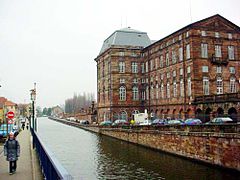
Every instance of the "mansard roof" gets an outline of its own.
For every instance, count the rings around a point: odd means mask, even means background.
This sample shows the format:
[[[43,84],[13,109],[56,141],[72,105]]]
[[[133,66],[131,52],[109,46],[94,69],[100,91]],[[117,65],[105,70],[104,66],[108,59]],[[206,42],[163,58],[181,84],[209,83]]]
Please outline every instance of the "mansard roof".
[[[142,32],[134,29],[131,29],[129,26],[128,28],[124,28],[119,30],[117,30],[108,37],[104,42],[101,49],[100,54],[102,53],[114,45],[117,46],[132,46],[143,47],[143,48],[151,44],[151,41],[148,36],[146,32]]]

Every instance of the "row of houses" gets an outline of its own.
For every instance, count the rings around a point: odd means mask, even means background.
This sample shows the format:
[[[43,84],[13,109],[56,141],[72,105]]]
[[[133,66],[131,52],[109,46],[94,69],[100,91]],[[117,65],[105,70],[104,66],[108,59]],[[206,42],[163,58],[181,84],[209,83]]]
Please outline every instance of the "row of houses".
[[[97,98],[98,121],[108,120],[123,119],[129,120],[133,118],[133,114],[142,112],[146,109],[154,116],[160,118],[181,118],[196,117],[200,118],[205,122],[216,116],[230,115],[235,121],[240,121],[240,27],[223,17],[217,14],[186,26],[155,42],[151,41],[146,32],[144,32],[128,28],[117,30],[110,35],[103,43],[100,53],[95,59],[97,66],[97,86],[98,100]]]

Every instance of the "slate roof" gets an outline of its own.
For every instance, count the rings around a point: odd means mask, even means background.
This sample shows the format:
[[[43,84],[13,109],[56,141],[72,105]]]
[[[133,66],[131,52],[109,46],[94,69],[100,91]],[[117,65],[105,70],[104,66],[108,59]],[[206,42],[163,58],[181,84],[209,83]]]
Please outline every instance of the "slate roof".
[[[148,36],[146,32],[142,32],[137,30],[131,29],[129,26],[128,28],[124,28],[119,30],[117,30],[108,37],[104,42],[101,49],[100,54],[107,50],[108,49],[113,45],[120,46],[132,46],[143,47],[143,48],[151,44],[151,41]]]

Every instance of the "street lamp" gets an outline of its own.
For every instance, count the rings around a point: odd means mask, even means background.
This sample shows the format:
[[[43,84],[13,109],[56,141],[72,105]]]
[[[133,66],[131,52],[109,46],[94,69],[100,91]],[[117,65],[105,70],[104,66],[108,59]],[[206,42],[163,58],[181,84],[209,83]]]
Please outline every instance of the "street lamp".
[[[31,123],[33,130],[37,131],[35,115],[35,106],[34,108],[36,97],[36,83],[34,83],[34,89],[29,90],[31,91],[30,97],[31,95],[32,107],[32,123]]]

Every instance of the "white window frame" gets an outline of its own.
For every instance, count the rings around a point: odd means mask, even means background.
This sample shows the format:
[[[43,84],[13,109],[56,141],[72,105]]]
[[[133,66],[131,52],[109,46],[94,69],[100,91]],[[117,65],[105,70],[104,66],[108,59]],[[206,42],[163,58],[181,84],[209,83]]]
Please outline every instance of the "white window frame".
[[[232,34],[230,33],[228,33],[228,39],[232,39]]]
[[[133,100],[139,100],[139,93],[138,88],[139,87],[135,86],[132,88],[132,92]]]
[[[166,53],[166,66],[167,66],[171,65],[169,63],[169,53]]]
[[[222,67],[220,66],[216,66],[216,73],[221,74],[222,72]]]
[[[229,70],[230,74],[235,74],[236,70],[235,72],[235,67],[229,67]]]
[[[179,71],[179,75],[182,76],[183,74],[183,68],[180,68]]]
[[[228,59],[230,60],[234,60],[235,59],[234,56],[234,46],[228,46]]]
[[[120,84],[125,84],[125,78],[120,78]]]
[[[180,62],[183,61],[183,48],[181,46],[179,49],[179,60]]]
[[[229,84],[230,89],[230,93],[236,93],[237,92],[236,79],[237,78],[231,77],[230,80],[230,86]]]
[[[125,62],[121,61],[119,63],[119,73],[125,73]]]
[[[191,72],[191,66],[187,66],[187,73],[190,74]]]
[[[216,83],[217,90],[217,94],[223,94],[223,81],[221,77],[218,77]]]
[[[125,86],[121,86],[119,89],[119,100],[121,101],[125,101],[126,99],[126,87]]]
[[[216,38],[220,38],[220,33],[219,32],[215,32],[215,36]]]
[[[184,97],[184,84],[183,79],[180,79],[180,96],[183,97]]]
[[[208,66],[202,66],[202,72],[207,73],[209,72],[209,70]]]
[[[191,96],[192,94],[192,88],[191,85],[192,87],[191,83],[192,85],[191,81],[191,77],[189,77],[187,81],[188,81],[188,96]]]
[[[159,86],[160,85],[156,84],[156,99],[159,99]]]
[[[145,73],[145,64],[143,63],[141,63],[141,72],[144,73]]]
[[[132,73],[138,73],[138,63],[136,62],[131,62]]]
[[[208,58],[208,44],[206,43],[201,43],[201,57],[204,58]]]
[[[164,85],[165,84],[161,83],[161,96],[163,100],[164,98]]]
[[[166,92],[167,98],[170,98],[171,94],[170,96],[170,83],[168,81],[166,87]]]
[[[205,95],[209,95],[209,78],[207,77],[203,77],[203,94]]]
[[[215,57],[222,57],[221,48],[221,46],[219,45],[215,45]]]
[[[190,44],[187,44],[186,47],[186,59],[190,59],[191,58],[190,51]]]
[[[201,36],[204,36],[202,37],[206,36],[206,31],[202,30],[201,32]]]
[[[177,97],[177,84],[175,80],[173,83],[173,97]]]

